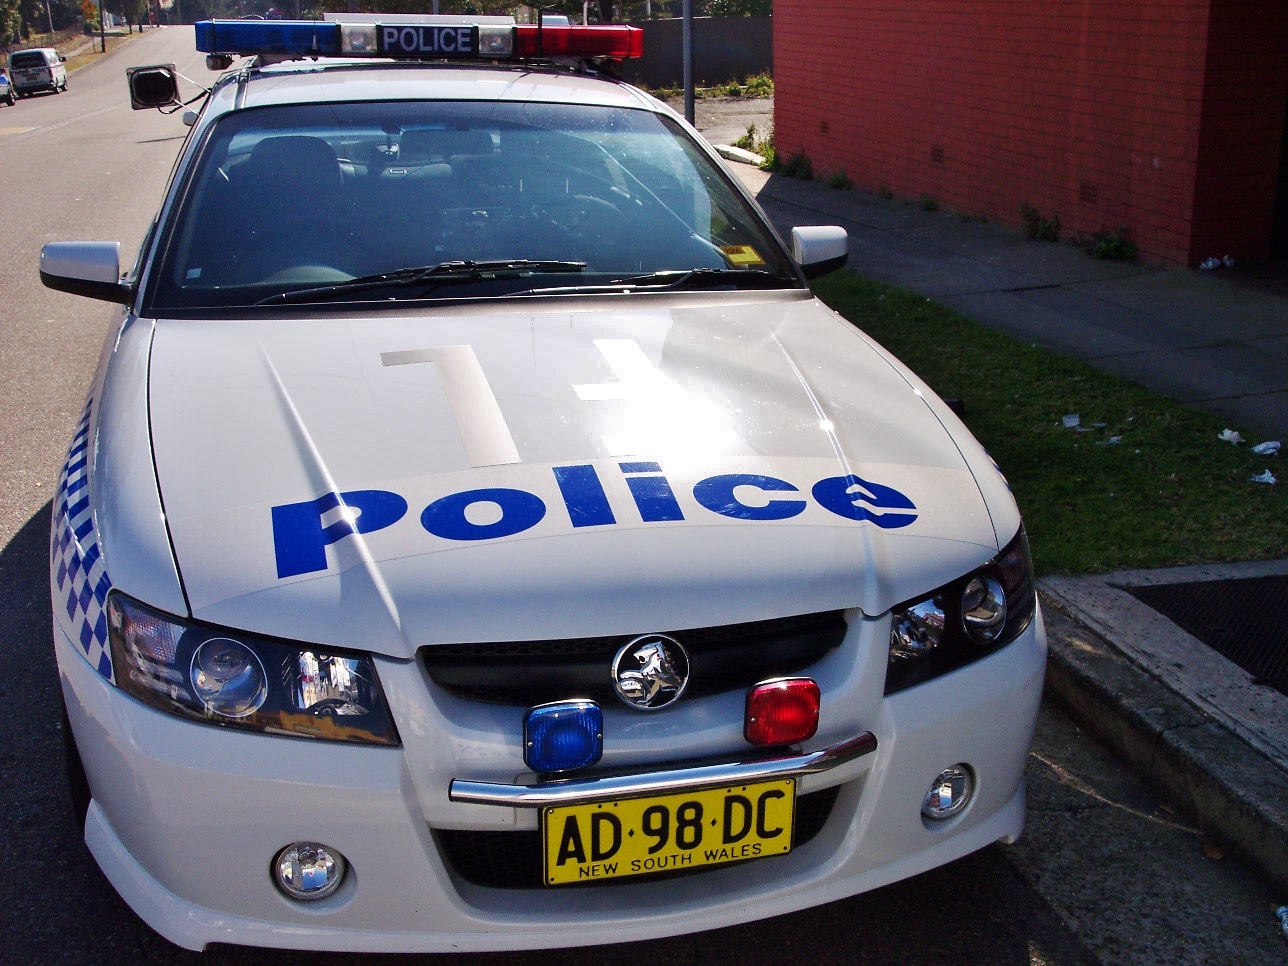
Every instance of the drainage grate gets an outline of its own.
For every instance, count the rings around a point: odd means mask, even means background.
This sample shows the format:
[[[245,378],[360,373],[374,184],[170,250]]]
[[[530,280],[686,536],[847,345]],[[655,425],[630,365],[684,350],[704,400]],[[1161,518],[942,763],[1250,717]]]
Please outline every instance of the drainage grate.
[[[1267,685],[1288,696],[1288,575],[1243,579],[1129,587],[1123,588],[1208,646],[1253,675],[1256,683]]]

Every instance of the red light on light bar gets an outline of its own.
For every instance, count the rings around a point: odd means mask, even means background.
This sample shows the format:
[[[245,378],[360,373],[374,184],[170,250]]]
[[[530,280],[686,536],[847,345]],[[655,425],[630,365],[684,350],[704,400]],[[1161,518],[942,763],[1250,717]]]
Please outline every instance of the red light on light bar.
[[[643,29],[622,25],[564,26],[543,26],[540,30],[541,49],[538,50],[538,27],[534,25],[520,25],[515,28],[515,57],[608,57],[618,59],[638,58],[643,56]]]
[[[809,678],[786,678],[757,684],[747,693],[743,735],[753,745],[776,746],[795,744],[813,737],[818,727],[820,700],[820,691],[816,682]]]

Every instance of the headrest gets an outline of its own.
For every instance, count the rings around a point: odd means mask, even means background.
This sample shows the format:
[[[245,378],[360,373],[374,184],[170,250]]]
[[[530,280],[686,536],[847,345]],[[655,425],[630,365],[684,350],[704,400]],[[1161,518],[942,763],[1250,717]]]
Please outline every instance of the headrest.
[[[311,190],[339,191],[341,187],[341,174],[335,152],[325,140],[316,137],[291,135],[266,138],[256,144],[240,173],[242,178],[262,184],[276,185],[283,189],[306,187]]]

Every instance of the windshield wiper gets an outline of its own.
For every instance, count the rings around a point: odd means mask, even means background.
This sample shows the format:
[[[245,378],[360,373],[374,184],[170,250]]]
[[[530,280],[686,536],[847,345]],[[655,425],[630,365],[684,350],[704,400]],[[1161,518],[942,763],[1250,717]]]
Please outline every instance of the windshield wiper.
[[[795,287],[796,278],[761,271],[738,269],[699,268],[688,270],[667,270],[636,276],[614,279],[607,282],[568,286],[534,288],[508,294],[513,296],[579,294],[619,294],[707,289],[725,287],[739,289],[763,289]]]
[[[332,296],[385,287],[404,287],[428,283],[432,285],[508,276],[520,277],[530,274],[581,273],[586,267],[586,263],[578,261],[511,259],[454,260],[426,266],[413,266],[393,271],[368,275],[326,285],[274,294],[253,304],[259,306],[324,301]]]
[[[743,269],[698,268],[689,270],[670,270],[614,280],[609,285],[651,290],[689,290],[729,286],[737,288],[777,288],[796,283],[796,279],[763,271]]]

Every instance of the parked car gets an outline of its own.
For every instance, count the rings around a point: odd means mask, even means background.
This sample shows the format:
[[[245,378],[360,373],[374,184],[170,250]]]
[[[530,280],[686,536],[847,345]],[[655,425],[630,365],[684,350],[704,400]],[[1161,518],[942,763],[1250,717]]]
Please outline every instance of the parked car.
[[[46,91],[57,93],[66,90],[68,85],[65,63],[66,58],[58,54],[54,48],[33,48],[11,53],[9,60],[11,81],[18,96],[25,97],[37,92]]]
[[[8,76],[3,70],[0,70],[0,101],[11,106],[16,105],[16,94]]]
[[[846,262],[847,233],[837,226],[798,227],[786,244],[712,148],[664,104],[595,66],[639,51],[637,28],[346,14],[336,22],[198,22],[198,47],[219,70],[258,52],[265,58],[224,74],[196,118],[134,272],[122,275],[119,242],[48,243],[40,256],[45,285],[126,306],[108,338],[54,496],[50,583],[72,790],[89,849],[124,900],[161,935],[191,950],[213,942],[351,951],[476,951],[631,942],[646,950],[656,938],[774,916],[882,886],[1020,835],[1025,813],[1024,771],[1042,689],[1046,649],[1025,531],[1005,478],[960,420],[918,377],[812,294],[807,281]],[[132,100],[168,110],[179,100],[172,66],[133,68]]]

